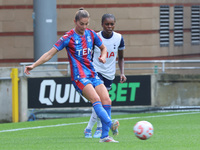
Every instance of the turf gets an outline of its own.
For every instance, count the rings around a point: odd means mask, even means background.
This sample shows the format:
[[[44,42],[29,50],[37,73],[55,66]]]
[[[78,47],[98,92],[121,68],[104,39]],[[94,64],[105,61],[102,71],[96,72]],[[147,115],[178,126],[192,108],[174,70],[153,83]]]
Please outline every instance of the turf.
[[[138,150],[199,150],[200,128],[200,112],[170,112],[166,113],[152,113],[120,115],[113,115],[112,118],[119,119],[120,123],[119,131],[119,135],[113,138],[119,141],[119,143],[99,143],[99,139],[85,139],[83,135],[83,131],[87,124],[89,117],[73,118],[60,119],[44,120],[28,122],[10,123],[0,124],[0,150],[95,150],[131,150],[129,149]],[[136,122],[141,120],[145,120],[151,122],[154,127],[154,134],[150,139],[146,140],[141,140],[136,137],[133,132],[133,127]]]

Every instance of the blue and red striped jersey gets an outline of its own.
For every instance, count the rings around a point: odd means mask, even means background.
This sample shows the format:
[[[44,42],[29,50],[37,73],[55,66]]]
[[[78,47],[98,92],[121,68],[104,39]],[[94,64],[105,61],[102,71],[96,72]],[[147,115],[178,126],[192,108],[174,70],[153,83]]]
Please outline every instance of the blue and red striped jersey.
[[[74,29],[73,29],[68,32],[67,32],[55,43],[54,47],[59,51],[60,51],[64,48],[66,48],[70,64],[71,72],[71,79],[74,80],[81,78],[84,78],[95,77],[97,73],[96,73],[93,65],[91,61],[91,53],[94,45],[98,46],[98,47],[102,45],[102,41],[100,37],[92,30],[91,29],[87,29],[85,30],[85,34],[82,36],[76,33]]]

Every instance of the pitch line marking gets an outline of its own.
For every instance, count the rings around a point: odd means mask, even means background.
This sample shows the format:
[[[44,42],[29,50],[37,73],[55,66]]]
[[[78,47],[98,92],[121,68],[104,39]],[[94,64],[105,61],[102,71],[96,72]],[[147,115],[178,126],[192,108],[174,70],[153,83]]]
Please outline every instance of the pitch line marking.
[[[75,123],[59,124],[55,125],[41,126],[32,127],[22,128],[15,129],[1,130],[0,133],[6,132],[10,132],[19,131],[25,130],[38,129],[52,127],[59,127],[63,126],[76,125],[82,124],[86,124],[89,122],[78,122],[80,123]],[[173,114],[161,115],[149,116],[137,117],[121,118],[117,119],[120,120],[128,120],[132,119],[147,118],[151,118],[160,117],[164,117],[177,116],[182,115],[195,114],[200,113],[200,112],[192,112],[188,113],[179,113]]]
[[[195,114],[200,113],[200,112],[193,112],[189,113],[180,113],[174,114],[162,115],[150,116],[136,117],[122,118],[117,120],[128,120],[133,119],[146,118],[153,118],[160,117],[164,117],[177,116],[182,115]]]

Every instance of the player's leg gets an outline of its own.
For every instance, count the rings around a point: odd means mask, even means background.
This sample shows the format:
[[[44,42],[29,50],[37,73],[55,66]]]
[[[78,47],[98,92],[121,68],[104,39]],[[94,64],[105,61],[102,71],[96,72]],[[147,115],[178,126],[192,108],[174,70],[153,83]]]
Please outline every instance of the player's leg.
[[[97,128],[102,128],[102,124],[100,118],[97,117]],[[94,110],[94,109],[93,108],[93,110]]]
[[[109,130],[107,130],[109,126],[112,129],[110,130],[114,130],[118,127],[114,121],[113,124],[110,118],[105,110],[102,105],[100,98],[91,84],[89,84],[85,86],[82,91],[84,97],[91,101],[93,107],[97,115],[101,120],[102,124],[102,135],[104,135],[104,138],[101,137],[100,141],[98,142],[117,142],[119,141],[115,141],[112,137],[109,137]],[[106,104],[111,102],[110,99],[106,100],[108,101],[104,100]],[[104,88],[106,87],[102,84],[98,85],[99,87],[103,86]],[[104,92],[104,90],[101,91]],[[109,98],[109,96],[107,97]],[[106,130],[103,130],[104,129]]]
[[[110,118],[105,110],[102,106],[101,100],[97,93],[93,87],[92,84],[87,84],[83,89],[82,91],[83,95],[86,99],[90,100],[90,102],[91,102],[94,109],[97,115],[101,120],[101,122],[104,122],[107,126],[111,126],[112,124],[112,122]]]
[[[109,106],[111,105],[111,101],[108,94],[107,90],[103,84],[96,86],[95,89],[100,97],[100,98],[102,102],[103,107],[105,105],[109,105]],[[101,139],[102,139],[108,136],[109,131],[110,127],[105,125],[104,124],[106,123],[102,122],[102,132]],[[108,113],[106,110],[107,114],[108,114]],[[108,115],[109,117],[111,116],[109,115]]]
[[[92,107],[92,112],[90,118],[90,119],[86,128],[89,129],[91,129],[92,131],[93,126],[94,126],[98,119],[98,117],[95,112],[93,108]],[[100,123],[101,123],[101,122],[100,121]]]
[[[97,121],[98,118],[93,108],[92,107],[92,111],[89,122],[88,122],[87,126],[84,131],[85,137],[86,138],[92,138],[92,129],[94,125]],[[95,137],[96,139],[96,136]]]
[[[103,75],[102,74],[98,72],[98,77],[103,81],[105,86],[107,90],[108,91],[112,88],[111,87],[113,80],[108,80],[107,78],[103,77]],[[111,102],[109,103],[104,104],[103,102],[103,106],[104,108],[107,112],[110,118],[111,118]],[[100,99],[108,99],[109,95],[108,93],[106,95],[102,95],[106,97],[104,97],[100,96]],[[99,94],[101,94],[100,92]],[[112,100],[108,100],[110,101]],[[104,89],[105,91],[105,88]]]
[[[97,127],[93,136],[95,138],[100,138],[102,133],[102,124],[100,118],[97,116],[93,108],[92,110],[92,114],[95,116],[96,115]]]
[[[112,124],[112,122],[104,108],[103,107],[100,98],[96,92],[92,84],[94,84],[92,80],[96,81],[95,82],[95,86],[96,86],[103,83],[100,79],[95,78],[91,79],[92,78],[86,79],[88,78],[83,78],[78,80],[72,81],[72,83],[77,91],[81,94],[92,103],[94,109],[97,115],[101,120],[101,122],[104,122],[106,126],[109,126],[109,128]]]
[[[112,87],[113,80],[110,80],[104,77],[103,76],[102,74],[98,72],[98,77],[103,81],[105,86],[107,90],[107,91],[111,90],[111,85]],[[111,119],[111,106],[113,105],[110,105],[106,104],[108,105],[103,105],[104,108],[108,114]],[[118,135],[118,129],[114,130],[115,131],[111,130],[113,131],[113,135]]]
[[[111,129],[112,130],[116,128],[115,123],[112,123],[111,119],[110,118],[105,110],[102,105],[101,100],[99,96],[93,86],[94,85],[95,87],[99,85],[103,85],[101,80],[96,78],[90,79],[92,78],[88,79],[84,78],[85,79],[80,79],[72,82],[76,90],[80,93],[87,99],[91,102],[94,109],[97,115],[101,120],[102,124],[102,129],[104,125],[105,127],[109,126]],[[99,141],[100,142],[118,142],[111,138],[112,137],[107,136]],[[106,101],[104,100],[104,102],[108,102]],[[107,134],[108,136],[108,131]],[[92,80],[94,81],[91,81]],[[103,131],[102,132],[103,134]]]
[[[107,114],[111,115],[111,100],[109,96],[108,92],[106,88],[103,84],[96,86],[95,89],[96,90],[98,95],[99,95],[102,102],[102,104],[104,107],[107,113]],[[112,125],[111,127],[110,125],[110,128],[105,126],[104,125],[103,121],[102,124],[102,134],[101,139],[105,138],[106,136],[105,132],[106,133],[110,131],[108,130],[111,128],[112,132],[114,133],[118,133],[118,131],[119,121],[115,120]],[[115,135],[117,134],[113,134]]]

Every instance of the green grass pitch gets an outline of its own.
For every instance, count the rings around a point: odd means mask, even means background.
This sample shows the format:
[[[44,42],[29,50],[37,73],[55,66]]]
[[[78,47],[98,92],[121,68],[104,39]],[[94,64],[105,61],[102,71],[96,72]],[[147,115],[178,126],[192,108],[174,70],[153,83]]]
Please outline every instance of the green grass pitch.
[[[86,127],[89,117],[59,119],[43,120],[28,122],[12,123],[8,123],[0,124],[0,150],[133,150],[200,150],[199,138],[200,140],[200,111],[193,112],[188,112],[149,113],[130,114],[126,115],[113,115],[111,119],[118,119],[120,123],[119,130],[119,135],[113,138],[119,141],[119,143],[99,143],[99,139],[85,139],[83,133],[85,127]],[[136,137],[133,132],[133,127],[135,123],[142,120],[145,120],[151,122],[154,128],[154,134],[150,139],[146,140],[141,140]],[[94,129],[97,127],[95,125]]]

